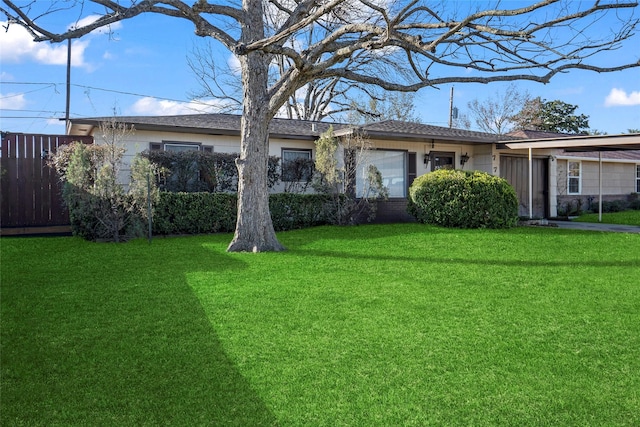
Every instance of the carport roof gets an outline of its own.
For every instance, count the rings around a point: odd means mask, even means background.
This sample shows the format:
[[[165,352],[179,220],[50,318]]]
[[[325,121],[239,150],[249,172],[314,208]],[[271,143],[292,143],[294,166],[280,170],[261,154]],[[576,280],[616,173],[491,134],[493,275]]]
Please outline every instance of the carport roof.
[[[497,148],[522,149],[548,149],[550,148],[563,149],[567,152],[587,152],[610,151],[633,150],[640,150],[640,134],[622,134],[618,135],[606,135],[566,136],[549,138],[529,139],[510,141],[502,141]]]

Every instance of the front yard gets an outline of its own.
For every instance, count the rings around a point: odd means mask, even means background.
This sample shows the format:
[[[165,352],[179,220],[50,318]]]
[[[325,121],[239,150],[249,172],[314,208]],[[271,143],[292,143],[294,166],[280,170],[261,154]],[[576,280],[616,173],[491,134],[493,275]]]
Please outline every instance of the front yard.
[[[602,223],[613,224],[619,224],[640,226],[640,210],[626,210],[621,212],[607,213],[602,213]],[[599,222],[599,215],[596,213],[591,213],[587,214],[584,214],[573,221],[595,223]]]
[[[285,253],[229,254],[224,251],[231,238],[229,234],[133,241],[125,244],[94,244],[75,238],[1,238],[1,425],[273,425],[290,426],[495,425],[640,426],[640,234],[582,232],[549,228],[518,228],[510,230],[451,230],[414,224],[349,227],[322,227],[278,234],[289,250]]]

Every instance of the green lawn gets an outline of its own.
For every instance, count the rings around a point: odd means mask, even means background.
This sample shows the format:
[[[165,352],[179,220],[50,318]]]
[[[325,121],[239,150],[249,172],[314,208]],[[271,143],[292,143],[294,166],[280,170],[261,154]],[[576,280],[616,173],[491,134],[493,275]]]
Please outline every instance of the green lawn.
[[[448,230],[416,224],[397,225],[317,228],[279,234],[289,251],[283,253],[231,254],[224,252],[231,235],[170,238],[115,244],[94,244],[75,238],[1,238],[1,362],[0,425],[49,426],[53,425],[374,426],[418,425],[473,426],[640,426],[640,234],[586,232],[548,228],[519,228],[511,230]]]
[[[619,224],[640,226],[640,210],[627,210],[622,212],[608,213],[602,213],[602,222],[609,224]],[[573,221],[579,222],[599,222],[599,217],[598,213],[591,213],[589,214],[584,214]]]

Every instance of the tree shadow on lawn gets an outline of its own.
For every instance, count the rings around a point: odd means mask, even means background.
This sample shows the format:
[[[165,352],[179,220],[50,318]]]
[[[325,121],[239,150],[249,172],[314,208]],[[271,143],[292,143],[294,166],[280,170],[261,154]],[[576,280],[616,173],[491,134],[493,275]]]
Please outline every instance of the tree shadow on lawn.
[[[379,261],[392,261],[419,263],[441,263],[450,265],[520,267],[543,267],[547,268],[562,267],[620,267],[633,269],[640,268],[640,259],[623,261],[605,261],[586,259],[581,261],[573,260],[547,260],[541,261],[529,259],[516,260],[500,259],[479,259],[471,253],[467,259],[458,258],[438,257],[417,254],[414,256],[372,255],[362,253],[354,254],[353,252],[341,251],[331,251],[300,248],[296,251],[315,257],[329,257],[341,259],[366,260]]]
[[[132,242],[122,245],[96,244],[77,241],[78,250],[57,254],[58,262],[46,272],[4,273],[2,288],[2,412],[0,425],[215,425],[234,426],[275,425],[278,421],[228,357],[200,303],[187,282],[186,275],[195,271],[219,271],[223,269],[244,269],[243,263],[238,260],[200,245],[188,247],[177,240],[158,240],[146,248],[140,248],[146,243]],[[20,262],[20,258],[8,259],[2,262]],[[65,276],[64,272],[73,270],[79,273]]]

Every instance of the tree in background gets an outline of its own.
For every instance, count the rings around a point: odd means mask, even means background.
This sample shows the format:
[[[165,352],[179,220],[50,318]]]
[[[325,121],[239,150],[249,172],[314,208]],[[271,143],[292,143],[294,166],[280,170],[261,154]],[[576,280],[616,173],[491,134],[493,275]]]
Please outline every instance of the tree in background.
[[[588,116],[583,114],[577,115],[575,112],[579,106],[566,103],[560,100],[548,101],[537,98],[527,101],[521,111],[511,118],[516,125],[516,129],[538,130],[552,132],[574,134],[587,134],[589,130]]]
[[[360,99],[352,101],[350,110],[347,115],[347,122],[351,124],[364,124],[389,120],[395,120],[419,123],[420,119],[416,113],[415,108],[414,93],[398,92],[388,92],[380,94],[371,94],[367,100]]]
[[[244,0],[236,2],[197,0],[92,0],[27,2],[18,4],[11,0],[4,0],[0,8],[10,25],[20,25],[28,30],[36,41],[58,42],[83,36],[97,29],[144,14],[157,14],[192,22],[197,35],[214,39],[239,59],[242,85],[241,152],[237,164],[239,173],[237,225],[229,251],[278,251],[284,249],[276,237],[269,210],[267,174],[268,162],[269,124],[293,95],[311,82],[340,78],[355,84],[379,86],[383,90],[408,92],[455,83],[529,80],[544,83],[560,73],[574,69],[609,72],[640,66],[637,58],[621,59],[620,63],[605,67],[595,65],[598,54],[615,49],[632,36],[640,21],[634,16],[638,4],[633,0],[608,1],[594,0],[583,2],[544,0],[521,3],[516,7],[497,1],[492,5],[474,2],[434,2],[417,0],[390,2],[366,0]],[[77,23],[92,14],[98,18],[88,24],[71,26],[49,15],[59,13],[75,17]],[[280,57],[283,70],[273,80],[269,70]],[[272,9],[282,16],[274,28],[268,20]],[[598,22],[606,16],[608,31],[604,32]],[[365,60],[351,67],[351,60],[362,56]]]
[[[502,92],[497,92],[495,96],[482,100],[474,99],[467,104],[470,114],[469,116],[465,115],[458,118],[458,126],[468,129],[472,127],[471,120],[475,124],[477,129],[484,132],[502,135],[512,130],[513,124],[513,118],[516,113],[522,110],[530,99],[528,92],[520,92],[515,84],[511,84]]]

